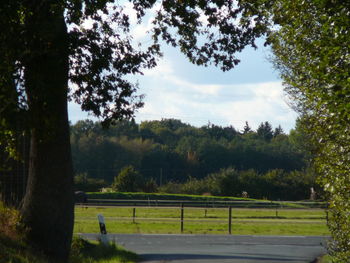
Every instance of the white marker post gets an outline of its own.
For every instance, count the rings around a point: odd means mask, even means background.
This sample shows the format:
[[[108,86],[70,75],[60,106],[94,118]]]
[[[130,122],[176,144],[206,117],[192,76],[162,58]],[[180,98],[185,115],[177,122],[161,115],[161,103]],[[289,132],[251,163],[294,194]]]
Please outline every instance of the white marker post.
[[[100,229],[100,239],[103,244],[108,245],[108,240],[106,228],[104,219],[103,215],[99,214],[98,213],[98,218]]]

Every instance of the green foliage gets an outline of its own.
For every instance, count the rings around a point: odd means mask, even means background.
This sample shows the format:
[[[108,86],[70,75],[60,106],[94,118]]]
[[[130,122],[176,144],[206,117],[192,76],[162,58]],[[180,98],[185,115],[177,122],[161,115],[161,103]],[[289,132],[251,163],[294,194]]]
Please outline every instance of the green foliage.
[[[20,222],[20,217],[19,212],[15,209],[7,207],[0,201],[0,236],[5,237],[14,241],[20,241],[22,240],[25,229],[23,227]]]
[[[350,131],[349,127],[350,119],[350,109],[349,105],[350,91],[349,81],[350,55],[350,7],[348,3],[343,1],[305,1],[299,0],[297,1],[279,1],[279,5],[273,10],[275,23],[279,24],[278,30],[272,33],[270,39],[275,57],[275,65],[280,71],[286,90],[292,101],[294,108],[301,113],[304,128],[313,146],[315,164],[320,175],[320,181],[324,187],[330,202],[330,209],[329,226],[334,242],[330,251],[334,262],[348,262],[350,255],[350,200],[349,192],[350,182],[349,178],[350,168]]]
[[[153,193],[158,191],[158,186],[155,180],[156,179],[151,178],[149,179],[145,182],[142,191],[143,189],[143,192],[149,193]]]
[[[309,198],[310,187],[315,187],[314,176],[309,173],[312,165],[309,161],[312,155],[311,151],[305,151],[305,137],[300,124],[290,135],[284,134],[281,127],[276,127],[276,135],[268,121],[261,125],[267,127],[269,138],[262,137],[252,130],[244,134],[237,133],[233,127],[219,127],[212,124],[199,128],[174,120],[163,119],[162,121],[148,121],[140,124],[121,122],[111,126],[111,130],[107,131],[103,130],[99,124],[88,121],[82,121],[71,127],[72,146],[76,169],[81,174],[87,173],[87,178],[103,178],[110,182],[113,174],[124,167],[131,165],[139,171],[141,184],[138,190],[146,192],[155,192],[158,184],[162,184],[158,191],[170,193],[202,194],[207,193],[222,195],[241,196],[244,190],[252,197],[292,200],[305,199]],[[263,175],[274,169],[285,170],[270,183]],[[237,167],[231,176],[227,167]],[[221,178],[217,175],[209,176],[211,174],[221,174]],[[149,136],[143,137],[146,131]]]
[[[232,168],[223,169],[219,172],[211,174],[204,178],[199,180],[194,178],[191,178],[183,184],[175,183],[171,182],[159,188],[159,191],[170,193],[197,194],[199,195],[206,194],[225,196],[245,197],[244,191],[252,198],[258,199],[279,200],[306,200],[310,198],[310,191],[311,187],[315,188],[319,199],[321,196],[321,189],[315,183],[315,174],[311,171],[296,171],[286,172],[282,170],[271,170],[264,174],[259,174],[252,170],[238,171]]]
[[[133,166],[127,166],[122,169],[118,175],[114,179],[114,181],[112,185],[112,189],[116,191],[127,192],[135,192],[142,191],[142,190],[144,186],[144,181],[140,173],[138,171],[137,172]]]
[[[198,128],[185,124],[178,120],[169,120],[165,119],[161,121],[149,121],[138,124],[125,122],[119,122],[111,126],[109,131],[102,129],[100,123],[88,121],[83,121],[71,126],[71,137],[73,158],[77,174],[87,173],[88,178],[99,178],[111,183],[116,172],[129,165],[133,165],[142,175],[146,181],[152,179],[161,184],[171,181],[184,183],[190,177],[200,179],[223,168],[235,167],[239,170],[246,170],[253,169],[260,173],[273,169],[283,169],[287,171],[300,170],[308,165],[304,152],[294,145],[302,139],[301,135],[291,140],[289,135],[282,133],[280,127],[276,128],[279,133],[269,140],[261,139],[254,130],[242,135],[232,127],[222,127],[211,124]]]
[[[332,263],[331,257],[329,255],[325,255],[320,258],[320,263]]]
[[[26,231],[24,227],[20,222],[20,218],[19,211],[15,209],[7,207],[0,201],[0,262],[3,263],[15,262],[22,263],[45,263],[47,262],[39,252],[37,255],[29,249],[25,242],[25,233]]]
[[[265,122],[260,124],[257,130],[257,135],[261,138],[268,141],[272,139],[274,136],[274,135],[271,124],[269,122]]]

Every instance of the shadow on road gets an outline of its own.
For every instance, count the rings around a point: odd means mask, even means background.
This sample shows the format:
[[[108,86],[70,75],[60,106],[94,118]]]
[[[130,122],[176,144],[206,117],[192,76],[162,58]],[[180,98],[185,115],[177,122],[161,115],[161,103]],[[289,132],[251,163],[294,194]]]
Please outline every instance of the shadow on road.
[[[244,253],[241,255],[237,255],[235,252],[236,255],[229,256],[211,255],[204,255],[206,254],[201,255],[195,254],[153,254],[141,255],[141,262],[153,262],[155,261],[160,262],[192,260],[195,260],[202,263],[202,260],[209,261],[217,262],[221,262],[229,260],[244,260],[266,262],[293,262],[305,260],[305,258],[293,259],[287,259],[279,257],[271,257],[271,255],[258,255],[254,256],[250,255],[243,255]]]

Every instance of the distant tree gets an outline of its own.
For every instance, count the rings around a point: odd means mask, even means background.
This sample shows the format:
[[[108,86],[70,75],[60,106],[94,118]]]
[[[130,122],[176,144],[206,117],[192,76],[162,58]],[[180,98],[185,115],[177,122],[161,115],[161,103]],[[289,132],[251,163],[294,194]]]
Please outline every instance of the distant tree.
[[[259,126],[257,130],[257,135],[261,138],[267,141],[271,140],[273,137],[273,132],[271,124],[267,121],[264,123],[262,122]]]
[[[224,135],[223,135],[227,140],[231,140],[240,133],[232,126],[227,126],[229,127],[225,127],[223,128],[224,132]]]
[[[279,135],[284,134],[284,130],[282,128],[280,124],[277,128],[276,127],[273,133],[273,137],[277,137]]]
[[[238,197],[241,196],[241,192],[245,190],[241,186],[239,182],[239,175],[238,171],[233,168],[228,168],[224,169],[221,169],[220,171],[209,176],[213,182],[218,185],[218,188],[220,192],[220,195],[227,196],[234,196]]]
[[[212,139],[206,139],[199,142],[197,153],[198,159],[201,165],[202,177],[209,173],[211,173],[227,167],[230,165],[230,157],[228,149],[223,145]]]
[[[122,169],[119,174],[115,177],[112,185],[112,189],[116,191],[123,192],[133,192],[142,191],[144,187],[144,181],[142,175],[132,166],[127,166]]]
[[[182,120],[174,119],[165,119],[163,118],[160,123],[161,123],[161,126],[165,127],[173,131],[175,131],[181,128],[185,128],[191,126],[188,124],[186,124],[181,121]]]
[[[245,125],[243,129],[243,134],[247,134],[251,132],[252,132],[252,130],[247,121],[246,120]]]
[[[228,127],[224,127],[218,126],[214,124],[209,123],[208,125],[201,127],[201,130],[211,138],[218,140],[222,138],[224,138],[228,140],[232,140],[233,138],[237,133],[237,132],[232,126]]]

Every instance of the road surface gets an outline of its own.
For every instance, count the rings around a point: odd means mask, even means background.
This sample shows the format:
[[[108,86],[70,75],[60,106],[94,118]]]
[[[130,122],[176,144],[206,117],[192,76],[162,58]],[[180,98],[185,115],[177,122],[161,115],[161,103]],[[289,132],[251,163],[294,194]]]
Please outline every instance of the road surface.
[[[228,262],[239,263],[309,263],[317,257],[326,252],[325,248],[327,241],[327,237],[299,236],[249,236],[227,235],[165,235],[119,234],[109,234],[109,239],[138,254],[142,258],[141,262],[150,263],[224,263]],[[84,238],[95,239],[100,235],[92,234],[81,234]]]

